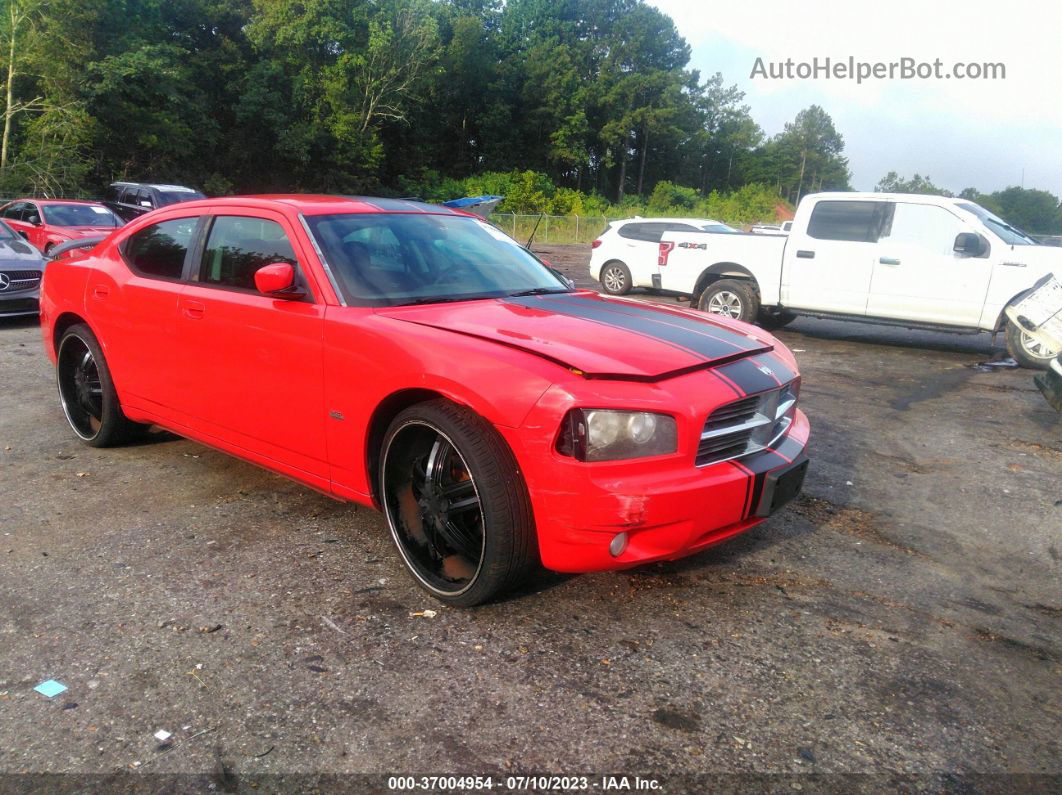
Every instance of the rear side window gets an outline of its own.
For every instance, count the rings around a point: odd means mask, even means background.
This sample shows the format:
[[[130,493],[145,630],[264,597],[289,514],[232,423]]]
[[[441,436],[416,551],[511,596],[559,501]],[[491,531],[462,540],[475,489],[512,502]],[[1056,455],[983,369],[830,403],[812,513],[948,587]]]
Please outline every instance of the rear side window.
[[[886,216],[887,204],[882,202],[864,201],[821,201],[816,204],[808,224],[808,235],[816,239],[858,242],[873,242],[877,240]]]
[[[151,277],[167,279],[180,279],[188,249],[193,239],[198,219],[194,217],[161,222],[147,227],[131,236],[124,245],[124,254],[131,267],[140,274]]]
[[[251,290],[255,290],[254,275],[257,270],[266,265],[282,262],[297,266],[293,248],[281,225],[271,220],[238,216],[219,216],[214,219],[204,252],[200,272],[200,281],[209,284]]]
[[[628,223],[620,226],[617,233],[623,238],[635,240],[643,240],[643,227],[646,225],[639,223]]]
[[[623,225],[619,231],[620,236],[630,239],[654,243],[659,243],[664,233],[670,231],[701,231],[695,227],[684,223],[662,222],[641,222]]]

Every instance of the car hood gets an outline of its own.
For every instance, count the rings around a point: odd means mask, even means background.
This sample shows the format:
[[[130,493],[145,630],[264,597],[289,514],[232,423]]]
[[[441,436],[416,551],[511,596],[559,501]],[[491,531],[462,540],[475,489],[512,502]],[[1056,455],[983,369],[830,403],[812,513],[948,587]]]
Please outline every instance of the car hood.
[[[23,268],[27,266],[38,266],[43,262],[43,257],[37,249],[20,239],[0,239],[0,268]]]
[[[753,335],[750,327],[708,315],[624,299],[609,298],[590,292],[569,293],[380,309],[378,313],[394,320],[436,328],[483,339],[533,353],[590,376],[650,380],[738,359],[772,349],[772,343]]]

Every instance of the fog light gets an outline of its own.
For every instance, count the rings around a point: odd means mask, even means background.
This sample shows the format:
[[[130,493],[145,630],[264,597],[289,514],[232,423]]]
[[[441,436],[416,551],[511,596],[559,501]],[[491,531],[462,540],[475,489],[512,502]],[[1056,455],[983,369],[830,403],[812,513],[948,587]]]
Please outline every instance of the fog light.
[[[610,543],[609,548],[610,554],[614,557],[620,556],[626,549],[628,541],[628,536],[626,532],[621,532],[615,536]]]

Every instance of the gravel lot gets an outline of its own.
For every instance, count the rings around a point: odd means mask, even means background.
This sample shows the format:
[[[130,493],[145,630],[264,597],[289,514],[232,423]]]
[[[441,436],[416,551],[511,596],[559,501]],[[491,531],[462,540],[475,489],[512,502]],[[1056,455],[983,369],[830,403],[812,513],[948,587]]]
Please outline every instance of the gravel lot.
[[[98,451],[80,445],[64,423],[35,322],[0,320],[0,774],[0,790],[30,783],[9,774],[59,772],[93,777],[37,780],[38,785],[242,790],[301,789],[314,779],[269,778],[276,774],[426,774],[609,773],[656,777],[665,792],[703,789],[708,774],[718,786],[786,791],[804,788],[1055,789],[1062,787],[1062,640],[1062,425],[1022,370],[982,372],[970,367],[996,354],[987,336],[944,335],[801,319],[778,335],[795,350],[804,375],[803,405],[812,423],[811,466],[805,494],[785,512],[737,540],[680,562],[626,572],[567,577],[547,575],[502,603],[464,612],[434,604],[400,568],[380,514],[340,503],[228,456],[165,434],[138,446]],[[551,247],[543,255],[584,281],[588,248]],[[31,689],[51,677],[70,689],[50,700]],[[322,779],[321,787],[387,783],[379,779]],[[153,734],[161,728],[175,735],[161,749]]]

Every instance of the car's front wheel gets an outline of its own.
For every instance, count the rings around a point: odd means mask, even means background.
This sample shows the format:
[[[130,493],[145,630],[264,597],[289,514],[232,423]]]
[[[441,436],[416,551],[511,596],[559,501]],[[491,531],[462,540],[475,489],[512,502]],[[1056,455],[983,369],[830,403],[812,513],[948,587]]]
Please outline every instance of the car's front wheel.
[[[1021,366],[1032,369],[1048,369],[1052,361],[1059,352],[1038,341],[1017,325],[1008,319],[1005,334],[1007,348],[1009,353]]]
[[[604,292],[610,295],[625,295],[632,289],[632,277],[629,269],[623,262],[615,261],[609,261],[602,267],[599,277]]]
[[[383,440],[380,469],[380,494],[388,524],[401,557],[419,584],[440,601],[455,606],[466,607],[486,602],[521,582],[537,561],[534,523],[527,489],[510,449],[492,426],[469,409],[444,400],[434,400],[409,407],[394,418]]]
[[[59,395],[64,413],[72,429],[81,440],[93,447],[107,447],[131,440],[147,427],[131,421],[123,414],[103,352],[93,332],[83,324],[72,325],[63,335],[58,347],[56,376]]]

